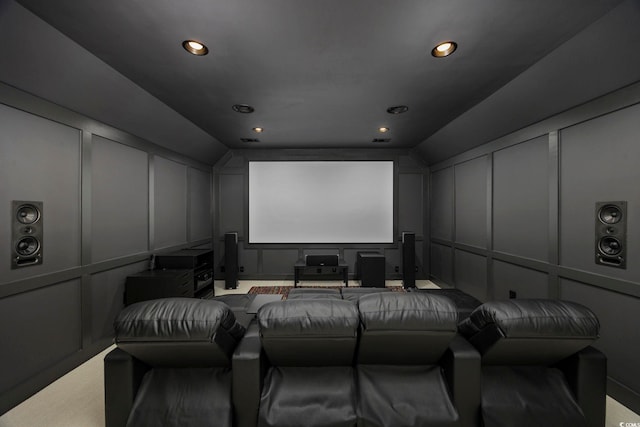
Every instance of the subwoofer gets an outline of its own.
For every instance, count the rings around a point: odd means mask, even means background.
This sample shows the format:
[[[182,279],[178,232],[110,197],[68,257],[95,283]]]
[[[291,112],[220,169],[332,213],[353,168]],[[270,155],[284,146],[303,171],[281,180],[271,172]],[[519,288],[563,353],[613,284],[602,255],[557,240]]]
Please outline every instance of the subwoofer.
[[[626,231],[627,203],[624,201],[617,201],[613,202],[597,202],[595,212],[595,260],[596,264],[619,268],[626,269]]]
[[[238,255],[238,233],[234,232],[225,234],[225,289],[236,289],[238,285],[238,274],[239,270]]]
[[[416,275],[415,268],[415,234],[408,232],[402,232],[402,266],[403,264],[402,273],[403,286],[405,289],[415,287],[415,279]]]
[[[43,261],[43,203],[38,201],[12,201],[12,221],[11,258],[11,269],[17,269],[29,266],[41,265]]]

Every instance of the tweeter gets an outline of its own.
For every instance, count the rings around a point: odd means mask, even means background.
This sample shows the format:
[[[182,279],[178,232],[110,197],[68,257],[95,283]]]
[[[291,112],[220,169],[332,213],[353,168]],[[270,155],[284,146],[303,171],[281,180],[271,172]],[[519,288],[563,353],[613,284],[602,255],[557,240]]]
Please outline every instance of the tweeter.
[[[595,260],[596,264],[619,268],[626,269],[626,233],[627,205],[626,201],[617,201],[613,202],[597,202],[595,212]]]
[[[11,249],[10,253],[11,257],[11,269],[17,269],[30,266],[41,265],[43,261],[43,202],[37,201],[12,201],[12,230]]]

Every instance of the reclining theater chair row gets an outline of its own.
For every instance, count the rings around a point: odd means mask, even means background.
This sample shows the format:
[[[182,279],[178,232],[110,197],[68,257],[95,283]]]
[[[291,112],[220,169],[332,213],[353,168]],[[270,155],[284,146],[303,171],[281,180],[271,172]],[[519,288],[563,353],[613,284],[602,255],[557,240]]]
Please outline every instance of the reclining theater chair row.
[[[599,323],[593,312],[578,304],[555,300],[511,300],[482,304],[460,323],[456,306],[448,297],[433,294],[388,292],[365,295],[354,301],[331,298],[299,298],[265,304],[245,331],[227,305],[215,300],[167,299],[143,302],[126,307],[115,322],[117,347],[105,359],[106,426],[370,427],[483,426],[487,427],[542,426],[603,427],[605,414],[606,357],[589,345],[598,338]]]

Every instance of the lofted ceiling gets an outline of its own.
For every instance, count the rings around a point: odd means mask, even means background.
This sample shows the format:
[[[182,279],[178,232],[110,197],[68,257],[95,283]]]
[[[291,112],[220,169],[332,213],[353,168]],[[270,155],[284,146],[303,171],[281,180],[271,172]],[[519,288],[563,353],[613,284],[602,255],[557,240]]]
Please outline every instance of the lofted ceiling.
[[[375,147],[416,148],[458,117],[487,98],[612,9],[621,1],[583,0],[542,1],[479,0],[194,0],[190,1],[160,0],[149,1],[133,0],[18,0],[19,3],[229,148],[368,148]],[[429,53],[436,44],[450,39],[458,43],[458,50],[448,58],[435,58]],[[208,46],[208,56],[193,56],[182,49],[182,41],[195,38]],[[232,111],[233,104],[249,104],[256,110],[249,115]],[[408,105],[407,113],[395,115],[386,112],[388,106]],[[388,138],[391,142],[373,143],[373,138]],[[242,138],[257,138],[260,142],[242,142]],[[265,129],[260,135],[251,130],[258,126]],[[538,113],[541,117],[553,113],[552,109]],[[381,126],[391,129],[383,135],[378,130]]]

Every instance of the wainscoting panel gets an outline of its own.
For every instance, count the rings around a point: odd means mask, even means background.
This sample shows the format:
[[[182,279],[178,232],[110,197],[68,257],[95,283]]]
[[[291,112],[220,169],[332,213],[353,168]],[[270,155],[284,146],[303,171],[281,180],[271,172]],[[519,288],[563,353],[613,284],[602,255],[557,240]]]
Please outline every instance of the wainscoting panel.
[[[548,274],[516,265],[496,260],[493,261],[494,295],[493,299],[498,300],[510,298],[510,291],[515,292],[517,298],[549,298],[548,285]]]
[[[148,154],[143,151],[94,135],[91,148],[92,180],[91,232],[93,244],[91,248],[93,262],[99,262],[119,257],[148,251],[149,214],[148,203],[149,180],[148,163]]]
[[[205,239],[210,239],[212,236],[212,199],[211,195],[212,189],[212,173],[193,168],[189,168],[188,172],[189,180],[189,214],[190,218],[189,227],[189,242]]]
[[[239,265],[243,270],[240,274],[254,275],[259,273],[259,265],[258,263],[259,251],[255,249],[247,249],[244,243],[246,242],[239,242],[238,259]]]
[[[481,301],[487,301],[487,262],[486,257],[475,254],[462,250],[456,249],[454,257],[454,275],[456,288],[457,288],[475,297]]]
[[[69,269],[80,265],[80,183],[81,163],[80,152],[81,132],[77,129],[0,104],[0,212],[0,284]],[[11,200],[43,201],[43,264],[12,270],[10,261],[11,239]],[[62,246],[65,250],[56,250]]]
[[[512,146],[494,153],[493,176],[493,250],[544,261],[548,261],[548,186],[547,182],[548,170],[548,138],[540,137],[533,140]]]
[[[281,276],[285,275],[293,277],[294,271],[294,265],[298,259],[298,249],[292,249],[284,250],[280,249],[264,249],[262,252],[262,270],[265,275],[274,275]]]
[[[455,166],[455,242],[482,248],[487,248],[487,160],[485,156],[459,164]]]
[[[248,234],[244,228],[245,219],[244,218],[245,212],[244,208],[245,200],[245,186],[244,175],[234,174],[221,174],[219,177],[219,199],[217,200],[216,207],[218,213],[219,223],[219,235],[222,236],[228,232],[239,232],[239,237],[244,238],[248,241]]]
[[[2,350],[0,354],[0,393],[4,393],[30,378],[35,372],[39,372],[59,362],[81,349],[82,342],[81,331],[81,302],[80,279],[73,280],[14,295],[0,300],[0,335],[2,339]]]
[[[640,105],[636,105],[576,125],[562,130],[560,134],[560,263],[565,266],[635,282],[640,282],[640,230],[640,199],[638,189],[640,182],[640,169],[637,164],[640,157],[640,145],[638,141],[638,123],[640,119]],[[595,264],[595,204],[599,201],[627,201],[627,256],[626,269],[613,268]]]
[[[424,219],[422,205],[423,207],[424,190],[423,185],[424,175],[421,173],[412,174],[402,173],[398,176],[399,181],[398,186],[398,191],[399,205],[404,208],[398,212],[398,224],[399,232],[406,231],[411,231],[420,236],[423,234],[423,225]]]
[[[608,375],[625,386],[635,391],[636,399],[640,398],[640,394],[636,391],[640,390],[640,365],[637,360],[640,352],[640,330],[637,319],[640,312],[640,298],[608,291],[588,284],[560,278],[560,298],[580,303],[588,307],[595,312],[601,324],[600,337],[594,346],[604,352],[608,358]]]
[[[154,231],[154,249],[160,249],[187,243],[187,169],[186,165],[154,155]]]
[[[402,274],[402,253],[401,249],[384,249],[386,268],[385,268],[388,279],[390,274],[396,275],[395,271],[395,267],[398,266],[399,268],[400,274]],[[418,256],[418,249],[420,245],[416,242],[416,256]],[[421,278],[420,274],[416,272],[416,278]],[[420,265],[416,263],[416,267]]]
[[[449,285],[453,285],[453,253],[451,247],[438,244],[432,243],[430,247],[430,260],[431,276],[435,279]]]
[[[452,224],[454,216],[453,211],[453,167],[449,167],[432,173],[430,181],[430,229],[431,237],[449,241],[453,241],[452,230]]]
[[[91,275],[91,307],[93,315],[91,322],[91,332],[93,341],[98,341],[102,339],[113,337],[114,333],[113,327],[113,323],[117,315],[124,307],[124,303],[123,299],[125,288],[126,277],[133,274],[146,270],[149,266],[149,262],[144,261],[109,270]]]

